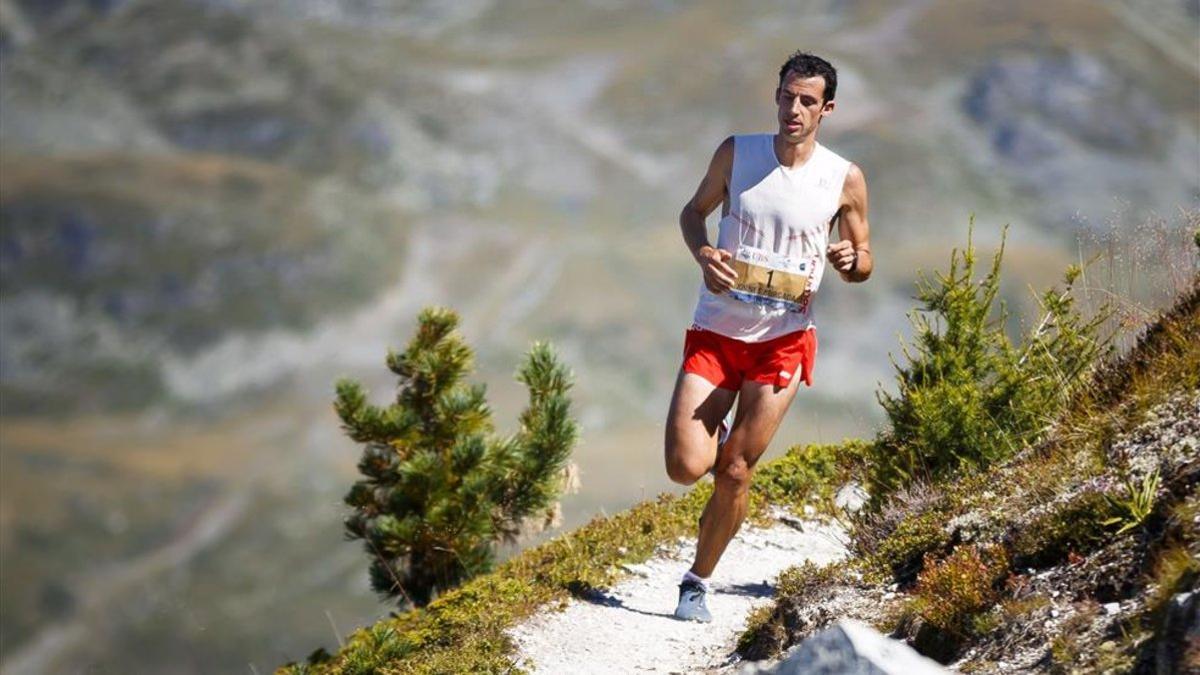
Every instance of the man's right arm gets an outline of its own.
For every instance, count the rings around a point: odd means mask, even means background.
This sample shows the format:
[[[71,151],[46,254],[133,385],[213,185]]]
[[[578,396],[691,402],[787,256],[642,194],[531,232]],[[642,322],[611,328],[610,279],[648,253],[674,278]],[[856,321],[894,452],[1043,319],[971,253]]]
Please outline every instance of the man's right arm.
[[[725,262],[733,256],[730,252],[712,247],[707,237],[706,218],[720,203],[726,199],[733,158],[734,142],[732,136],[725,139],[717,149],[695,194],[680,212],[680,225],[684,241],[696,262],[701,266],[706,287],[714,293],[721,293],[730,289],[736,280],[736,272]]]

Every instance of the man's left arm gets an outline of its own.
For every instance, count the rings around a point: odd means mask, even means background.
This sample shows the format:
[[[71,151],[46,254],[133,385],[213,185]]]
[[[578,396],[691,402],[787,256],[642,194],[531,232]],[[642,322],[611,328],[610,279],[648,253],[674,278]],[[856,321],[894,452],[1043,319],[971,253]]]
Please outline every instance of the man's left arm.
[[[869,249],[868,199],[866,181],[861,169],[855,164],[851,164],[844,183],[841,200],[841,207],[837,216],[838,229],[841,241],[828,245],[827,258],[843,279],[849,282],[861,282],[868,279],[873,269],[873,257]]]

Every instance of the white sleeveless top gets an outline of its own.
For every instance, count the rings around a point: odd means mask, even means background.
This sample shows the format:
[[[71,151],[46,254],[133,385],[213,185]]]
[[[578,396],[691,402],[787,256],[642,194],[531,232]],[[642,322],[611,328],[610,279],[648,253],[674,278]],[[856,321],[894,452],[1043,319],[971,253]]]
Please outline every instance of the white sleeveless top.
[[[701,281],[699,298],[693,318],[694,325],[746,342],[759,342],[815,326],[811,302],[823,275],[831,220],[838,210],[844,181],[851,163],[818,143],[810,157],[801,167],[793,169],[781,166],[774,151],[774,134],[734,135],[734,156],[729,188],[729,213],[720,220],[717,247],[735,253],[740,249],[755,252],[807,270],[809,286],[803,303],[755,302],[736,299],[732,293],[713,294]]]

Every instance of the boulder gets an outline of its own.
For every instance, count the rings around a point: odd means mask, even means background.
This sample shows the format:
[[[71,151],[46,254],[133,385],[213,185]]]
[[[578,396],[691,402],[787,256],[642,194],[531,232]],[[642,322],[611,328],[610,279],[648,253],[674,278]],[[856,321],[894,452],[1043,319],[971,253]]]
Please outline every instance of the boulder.
[[[1200,593],[1193,591],[1177,594],[1168,602],[1160,631],[1156,656],[1156,673],[1160,675],[1168,675],[1185,672],[1188,658],[1196,656],[1196,645],[1200,645],[1200,623],[1197,619],[1200,612]]]
[[[743,675],[754,673],[781,675],[930,675],[950,672],[939,664],[921,655],[905,644],[882,635],[867,625],[851,620],[844,620],[810,637],[789,651],[783,660],[768,666],[743,669]]]

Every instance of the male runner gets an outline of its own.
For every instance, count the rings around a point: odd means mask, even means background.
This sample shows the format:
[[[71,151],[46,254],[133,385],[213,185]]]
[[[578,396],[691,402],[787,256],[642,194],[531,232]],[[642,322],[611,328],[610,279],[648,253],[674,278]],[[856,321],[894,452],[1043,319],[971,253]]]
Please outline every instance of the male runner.
[[[863,282],[874,268],[868,242],[867,189],[862,170],[816,142],[820,122],[835,109],[836,71],[825,59],[797,51],[781,67],[776,94],[778,133],[729,136],[719,145],[693,198],[681,209],[680,224],[686,245],[701,268],[703,279],[691,329],[686,330],[684,357],[671,402],[665,433],[666,470],[673,481],[689,486],[710,471],[715,475],[715,488],[701,516],[695,561],[682,580],[676,618],[711,622],[705,600],[709,576],[746,515],[750,478],[803,380],[810,387],[817,344],[811,302],[828,261],[846,282]],[[717,248],[709,244],[705,218],[722,202]],[[832,225],[837,224],[841,241],[829,243]],[[724,421],[736,398],[738,405],[732,423]]]

